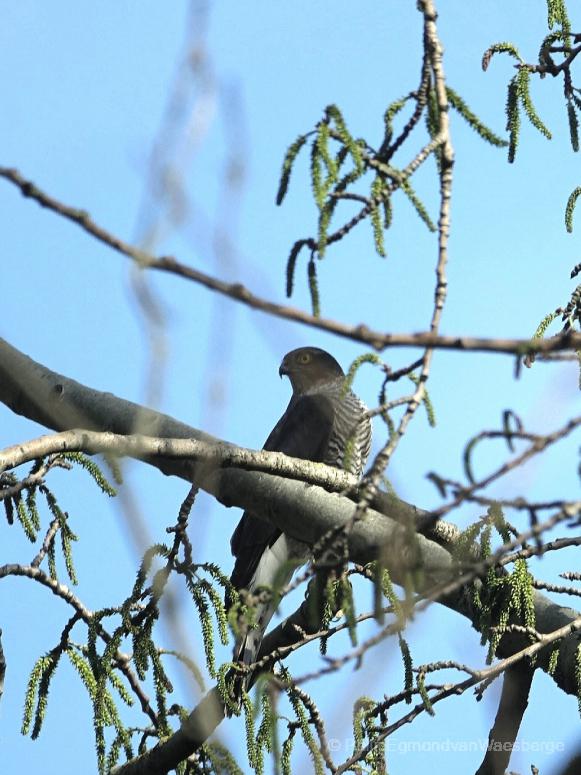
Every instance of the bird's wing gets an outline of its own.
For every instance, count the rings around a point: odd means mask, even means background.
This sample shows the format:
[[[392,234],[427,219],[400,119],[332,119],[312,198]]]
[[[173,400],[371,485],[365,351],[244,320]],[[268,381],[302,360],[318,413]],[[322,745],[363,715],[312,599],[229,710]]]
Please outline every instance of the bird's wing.
[[[272,431],[263,448],[268,451],[280,451],[290,456],[317,462],[323,461],[328,445],[335,418],[335,407],[332,400],[321,393],[292,398],[286,411]],[[231,549],[236,561],[231,580],[236,589],[247,588],[252,580],[265,549],[273,545],[281,534],[280,530],[268,522],[248,512],[245,512],[232,536]]]

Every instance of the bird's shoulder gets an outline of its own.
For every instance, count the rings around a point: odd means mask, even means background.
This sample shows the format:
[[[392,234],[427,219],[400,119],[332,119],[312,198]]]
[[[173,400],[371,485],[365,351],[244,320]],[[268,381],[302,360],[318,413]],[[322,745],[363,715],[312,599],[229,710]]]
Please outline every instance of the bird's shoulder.
[[[265,451],[278,451],[293,457],[319,462],[323,462],[333,429],[336,409],[331,397],[323,392],[292,395],[286,410],[274,427],[264,445]],[[255,571],[264,548],[273,544],[281,533],[280,529],[246,511],[242,517],[231,539],[231,551],[240,561],[240,565],[235,567],[234,577],[237,586],[247,585]]]
[[[281,451],[291,456],[310,458],[309,450],[305,449],[303,454],[290,450],[299,446],[312,448],[319,445],[323,439],[328,437],[334,423],[337,406],[333,396],[330,392],[322,390],[315,390],[292,396],[286,410],[274,427],[263,446],[266,451]]]
[[[345,382],[343,377],[315,387],[308,394],[312,396],[323,396],[332,403],[338,422],[347,417],[358,423],[368,411],[368,407],[351,389],[345,390]]]

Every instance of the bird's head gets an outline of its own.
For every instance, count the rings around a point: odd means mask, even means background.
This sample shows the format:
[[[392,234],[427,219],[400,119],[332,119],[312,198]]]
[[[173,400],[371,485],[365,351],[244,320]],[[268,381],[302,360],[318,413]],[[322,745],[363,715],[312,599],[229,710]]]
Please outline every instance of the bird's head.
[[[301,394],[320,384],[326,383],[338,378],[344,377],[344,373],[338,362],[328,353],[320,348],[312,347],[304,347],[293,350],[284,356],[279,371],[279,376],[288,375],[294,393]]]

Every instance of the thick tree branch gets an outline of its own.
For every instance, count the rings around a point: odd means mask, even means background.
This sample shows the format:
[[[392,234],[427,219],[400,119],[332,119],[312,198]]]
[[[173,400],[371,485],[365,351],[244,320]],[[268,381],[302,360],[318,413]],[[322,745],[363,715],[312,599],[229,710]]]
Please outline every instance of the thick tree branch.
[[[55,430],[65,430],[80,426],[127,436],[136,432],[174,439],[190,439],[211,446],[221,444],[225,450],[233,447],[170,417],[87,387],[45,368],[0,340],[0,400],[16,412]],[[157,456],[147,457],[147,462],[165,473],[199,484],[225,505],[251,509],[295,537],[313,543],[330,530],[350,520],[353,516],[354,504],[349,498],[303,482],[259,471],[217,467],[215,462]],[[424,513],[394,497],[386,497],[384,504],[387,515],[370,508],[365,519],[357,523],[349,535],[350,558],[364,565],[380,554],[389,567],[395,582],[402,581],[406,568],[402,561],[409,546],[409,530],[404,526],[415,522]],[[207,738],[222,718],[223,710],[214,690],[203,700],[180,730],[162,747],[181,759]],[[419,534],[416,538],[417,559],[423,568],[425,589],[454,576],[452,558],[445,549]],[[562,628],[566,633],[579,615],[571,609],[559,606],[539,592],[535,592],[536,627],[540,632],[549,633]],[[554,681],[566,692],[575,694],[577,690],[573,669],[580,638],[577,632],[563,638]],[[508,657],[522,649],[527,642],[523,633],[513,632],[503,637],[498,655]],[[473,621],[474,613],[462,591],[456,590],[447,596],[444,603]],[[284,633],[284,622],[281,628],[282,641],[288,643],[288,626]],[[538,664],[545,667],[547,659],[539,655]],[[154,749],[154,757],[162,756],[161,747]],[[269,638],[268,647],[277,647],[274,638]],[[140,769],[141,772],[164,771],[159,769]]]
[[[279,452],[258,451],[234,446],[217,439],[213,442],[193,439],[165,438],[137,435],[128,436],[111,433],[74,429],[53,435],[49,435],[15,445],[0,451],[0,473],[30,461],[63,452],[82,451],[91,455],[100,453],[144,459],[161,457],[191,460],[221,468],[237,468],[267,472],[298,479],[336,491],[358,487],[359,480],[347,472],[322,464],[289,457]]]
[[[207,693],[187,719],[182,723],[181,728],[168,739],[147,752],[112,770],[111,775],[161,775],[175,768],[177,764],[187,758],[205,742],[224,718],[224,707],[218,689],[215,687]]]
[[[0,400],[15,412],[46,427],[63,431],[80,427],[125,437],[137,434],[158,438],[148,440],[160,455],[147,457],[145,461],[167,474],[193,481],[205,476],[205,484],[200,484],[225,504],[249,508],[260,505],[253,496],[253,482],[258,483],[258,471],[240,472],[249,486],[243,490],[248,501],[244,503],[229,500],[228,488],[238,486],[227,470],[222,472],[224,492],[220,494],[218,460],[232,460],[245,455],[245,451],[167,416],[104,392],[97,391],[82,385],[41,365],[0,339]],[[74,442],[80,438],[77,432],[60,437],[46,437],[5,450],[5,465],[14,465],[36,454],[41,455],[79,447]],[[317,481],[332,489],[345,489],[355,481],[347,474],[305,461],[287,462],[288,469],[298,473],[302,481],[293,483],[294,487],[305,489],[304,481]],[[379,492],[372,502],[372,507],[403,524],[417,524],[429,520],[425,512],[388,494]],[[196,462],[163,456],[170,448],[157,447],[160,438],[172,440],[177,454],[179,450],[179,440],[209,454]],[[128,454],[131,447],[148,441],[127,439],[118,442],[110,435],[112,449]],[[106,438],[87,435],[88,446],[85,451],[109,448]],[[434,530],[440,541],[445,542],[452,526],[437,526]],[[280,459],[275,453],[247,452],[258,460]],[[349,500],[343,499],[346,511],[350,509]],[[290,502],[296,495],[295,489],[289,496]],[[332,510],[328,522],[332,523]]]
[[[522,720],[528,704],[529,695],[534,673],[534,668],[524,660],[508,668],[504,674],[503,687],[494,724],[489,735],[489,743],[482,763],[475,775],[504,775],[509,762]]]
[[[82,426],[127,436],[136,432],[174,439],[191,439],[210,445],[221,444],[224,449],[235,448],[177,420],[106,393],[94,390],[47,369],[0,340],[0,400],[16,412],[53,429],[62,430]],[[221,469],[213,463],[159,457],[148,457],[147,462],[167,474],[195,482],[224,504],[252,510],[295,537],[314,544],[321,536],[352,518],[355,505],[349,498],[303,482],[258,471],[231,468]],[[355,525],[349,536],[350,558],[364,565],[381,553],[382,558],[391,565],[392,578],[398,583],[406,569],[402,563],[409,541],[409,526],[425,520],[425,513],[393,496],[381,495],[374,505],[380,507],[384,513],[370,507],[365,519]],[[452,560],[446,549],[418,534],[415,549],[423,569],[425,587],[450,579]],[[542,632],[551,632],[574,620],[578,614],[568,608],[558,606],[537,591],[535,598],[537,629]],[[574,694],[576,690],[572,668],[577,641],[576,637],[565,642],[554,678],[563,691]],[[461,595],[451,594],[444,602],[471,619],[473,614]],[[504,639],[506,656],[519,648],[523,635],[514,634]]]
[[[113,770],[112,775],[150,775],[164,773],[175,767],[177,763],[197,749],[206,740],[223,718],[225,712],[216,686],[201,701],[179,730],[166,741],[150,751]],[[522,664],[525,671],[526,659],[540,654],[543,648],[572,633],[578,634],[581,627],[581,617],[578,617],[536,643],[524,645],[522,649],[513,651],[507,658],[483,670],[473,671],[469,678],[460,683],[443,688],[429,698],[433,705],[452,695],[461,694],[468,689],[497,676],[506,671],[515,669]],[[423,700],[400,719],[385,728],[376,739],[355,754],[338,768],[337,772],[345,772],[370,751],[371,747],[425,711],[426,707]],[[515,701],[526,707],[526,686],[523,678],[520,698],[513,697]],[[513,725],[520,723],[519,709],[517,713],[518,722],[513,719]],[[507,739],[512,730],[504,728]],[[487,771],[488,775],[495,771]]]

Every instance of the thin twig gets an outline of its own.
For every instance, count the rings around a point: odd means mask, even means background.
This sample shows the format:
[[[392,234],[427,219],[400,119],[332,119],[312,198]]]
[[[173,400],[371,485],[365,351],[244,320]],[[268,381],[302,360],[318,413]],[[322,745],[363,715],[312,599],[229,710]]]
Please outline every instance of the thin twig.
[[[570,331],[547,339],[503,339],[460,336],[442,336],[431,331],[412,334],[400,334],[375,331],[362,324],[352,326],[330,319],[315,316],[293,307],[279,304],[257,296],[240,283],[227,283],[184,264],[169,256],[158,258],[125,242],[97,224],[86,211],[66,205],[38,188],[33,182],[26,179],[15,169],[0,166],[0,176],[18,187],[23,195],[32,199],[42,206],[75,223],[92,236],[122,254],[136,261],[140,266],[170,273],[192,281],[255,309],[365,344],[379,351],[391,347],[414,347],[451,350],[461,352],[495,352],[514,355],[563,351],[575,351],[581,349],[581,334]],[[424,152],[432,152],[432,144],[425,147]],[[360,220],[366,213],[360,214],[354,218]],[[442,142],[439,137],[435,147]]]

